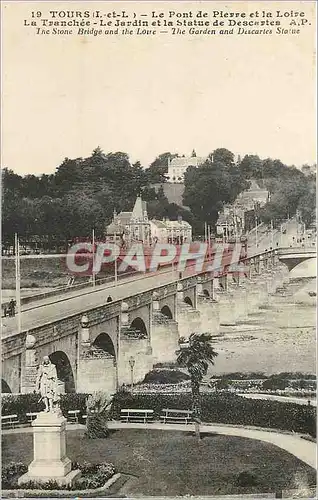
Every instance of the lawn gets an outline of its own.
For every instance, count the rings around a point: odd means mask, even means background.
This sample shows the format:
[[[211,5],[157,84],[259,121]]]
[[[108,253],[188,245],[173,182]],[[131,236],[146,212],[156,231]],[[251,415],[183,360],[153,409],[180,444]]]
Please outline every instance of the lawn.
[[[103,461],[113,462],[118,471],[133,476],[124,486],[120,493],[129,496],[160,496],[193,495],[241,494],[276,491],[287,488],[296,488],[298,483],[314,485],[316,475],[313,469],[288,453],[270,444],[244,438],[207,434],[198,444],[192,434],[179,432],[148,430],[126,429],[112,432],[109,438],[89,440],[84,437],[83,431],[70,431],[67,435],[67,454],[71,460],[96,462]],[[22,461],[27,464],[32,460],[32,433],[4,435],[2,448],[3,464],[13,461]]]

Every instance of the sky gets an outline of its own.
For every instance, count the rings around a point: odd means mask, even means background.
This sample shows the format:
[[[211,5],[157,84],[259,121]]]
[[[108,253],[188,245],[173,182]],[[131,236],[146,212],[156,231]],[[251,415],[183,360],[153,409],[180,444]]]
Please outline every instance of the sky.
[[[21,174],[52,173],[65,157],[75,158],[88,156],[98,144],[105,152],[125,151],[133,161],[139,160],[147,167],[158,154],[168,151],[189,155],[194,147],[198,156],[204,156],[219,147],[226,147],[237,155],[258,154],[261,158],[272,157],[297,166],[316,161],[316,87],[314,2],[279,2],[278,8],[305,10],[312,23],[300,35],[250,36],[174,36],[170,35],[117,37],[82,37],[40,36],[23,26],[23,19],[30,17],[31,10],[68,9],[119,9],[149,11],[160,6],[161,10],[203,8],[208,11],[229,6],[237,11],[246,8],[248,2],[177,2],[125,2],[80,3],[38,2],[2,2],[2,165]],[[250,2],[248,9],[275,8],[275,2]]]

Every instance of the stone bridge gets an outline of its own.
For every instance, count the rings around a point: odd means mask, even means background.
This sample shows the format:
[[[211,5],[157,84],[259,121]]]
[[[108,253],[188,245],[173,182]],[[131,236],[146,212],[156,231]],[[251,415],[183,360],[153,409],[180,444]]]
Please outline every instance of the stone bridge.
[[[98,390],[114,391],[121,385],[141,381],[156,363],[175,360],[180,337],[187,338],[192,332],[207,331],[217,334],[221,324],[232,324],[238,318],[248,314],[248,301],[246,295],[250,278],[276,263],[276,250],[246,260],[245,272],[241,274],[225,274],[218,276],[209,271],[186,277],[131,295],[113,298],[106,289],[104,303],[98,306],[85,306],[85,297],[83,298],[80,311],[74,314],[70,313],[54,320],[46,319],[38,325],[18,333],[13,331],[2,338],[2,392],[25,393],[34,391],[37,368],[43,356],[48,355],[56,366],[62,392],[90,392]],[[241,289],[243,281],[246,286]]]
[[[317,251],[315,247],[300,247],[298,248],[283,248],[278,251],[278,259],[282,262],[287,266],[290,272],[294,268],[299,264],[307,260],[311,259],[315,259],[317,255]]]

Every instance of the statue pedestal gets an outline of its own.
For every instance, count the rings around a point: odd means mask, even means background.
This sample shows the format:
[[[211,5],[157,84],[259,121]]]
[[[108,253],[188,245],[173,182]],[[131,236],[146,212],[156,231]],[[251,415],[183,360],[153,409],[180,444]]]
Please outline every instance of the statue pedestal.
[[[19,478],[18,484],[21,485],[29,481],[44,482],[51,480],[55,480],[62,485],[71,483],[81,475],[79,470],[71,470],[71,461],[66,455],[65,433],[66,425],[66,419],[62,416],[55,413],[47,412],[41,412],[32,423],[33,429],[33,440],[34,458],[28,468],[28,472]]]

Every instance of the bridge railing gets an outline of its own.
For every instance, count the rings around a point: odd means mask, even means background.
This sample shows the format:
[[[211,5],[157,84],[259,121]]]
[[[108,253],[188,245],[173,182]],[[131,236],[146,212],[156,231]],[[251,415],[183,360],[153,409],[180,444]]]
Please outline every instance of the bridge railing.
[[[102,285],[113,283],[115,282],[114,276],[109,276],[104,278],[96,279],[94,288],[92,281],[76,284],[78,285],[73,285],[58,287],[53,290],[46,292],[22,298],[20,303],[23,305],[42,300],[48,298],[55,297],[71,292],[83,290],[88,290],[88,293],[94,292],[97,289]],[[117,280],[121,281],[128,277],[137,276],[144,278],[144,273],[134,270],[118,274]],[[279,250],[270,248],[269,250],[265,249],[256,254],[248,255],[244,258],[240,259],[243,263],[247,261],[251,258],[269,254],[275,253]],[[194,267],[192,263],[191,265],[186,265],[185,271],[179,275],[179,279],[185,278]],[[231,260],[231,254],[223,258],[221,266],[225,267],[232,263]],[[9,302],[6,302],[2,304],[2,317],[9,304]],[[209,264],[213,262],[211,259],[206,259],[204,264]],[[171,273],[172,267],[171,266],[163,273]],[[151,276],[155,273],[148,273],[148,276]],[[214,270],[217,272],[221,270]]]

